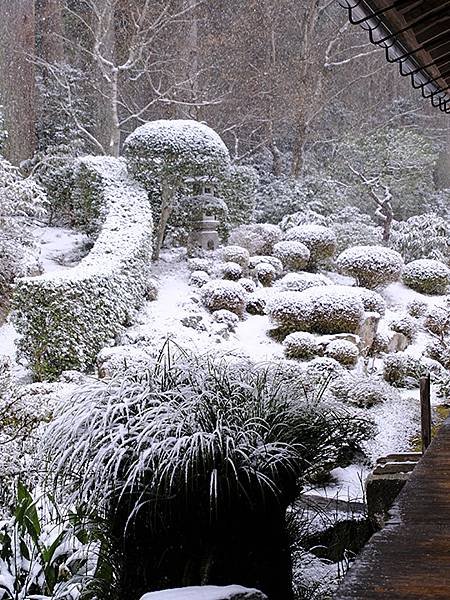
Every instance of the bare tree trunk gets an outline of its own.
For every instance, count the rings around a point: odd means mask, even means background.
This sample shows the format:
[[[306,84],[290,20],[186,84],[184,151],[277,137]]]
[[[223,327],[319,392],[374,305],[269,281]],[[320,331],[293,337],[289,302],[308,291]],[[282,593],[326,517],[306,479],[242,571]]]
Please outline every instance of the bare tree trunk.
[[[173,209],[173,193],[167,181],[163,180],[161,184],[161,212],[155,238],[152,259],[155,261],[159,259],[161,249],[164,239],[167,224]]]
[[[450,124],[447,129],[446,136],[446,143],[444,148],[440,154],[438,163],[436,169],[435,178],[437,187],[441,189],[450,188]]]
[[[4,105],[6,126],[9,136],[5,144],[5,156],[15,164],[32,157],[36,146],[35,117],[35,76],[34,63],[27,58],[34,55],[35,49],[35,12],[33,0],[10,0],[0,2],[0,20],[2,28],[2,36],[0,42],[0,92],[1,98],[0,103]]]
[[[61,64],[64,60],[64,48],[63,39],[64,31],[61,0],[35,0],[36,14],[36,20],[37,36],[39,40],[38,49],[38,54],[46,63],[53,64]]]

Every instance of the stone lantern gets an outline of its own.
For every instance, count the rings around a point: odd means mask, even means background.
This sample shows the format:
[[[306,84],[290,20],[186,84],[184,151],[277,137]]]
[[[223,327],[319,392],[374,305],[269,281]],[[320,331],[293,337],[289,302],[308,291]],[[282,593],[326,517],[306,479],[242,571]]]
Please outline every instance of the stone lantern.
[[[227,214],[227,208],[225,202],[211,193],[204,193],[196,196],[185,196],[181,202],[184,210],[191,218],[191,229],[188,241],[188,253],[190,254],[196,249],[207,251],[213,251],[218,248],[220,241],[218,230],[220,224],[220,220]]]

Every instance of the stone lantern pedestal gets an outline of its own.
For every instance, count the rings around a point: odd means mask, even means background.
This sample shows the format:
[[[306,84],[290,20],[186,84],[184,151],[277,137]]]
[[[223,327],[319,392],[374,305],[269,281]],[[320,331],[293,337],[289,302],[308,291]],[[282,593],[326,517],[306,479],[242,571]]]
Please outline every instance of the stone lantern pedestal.
[[[194,229],[190,236],[189,244],[192,249],[196,248],[200,248],[204,250],[212,251],[217,249],[219,245],[219,241],[218,228],[219,222],[215,217],[215,215],[210,215],[204,214],[201,220],[194,223]]]

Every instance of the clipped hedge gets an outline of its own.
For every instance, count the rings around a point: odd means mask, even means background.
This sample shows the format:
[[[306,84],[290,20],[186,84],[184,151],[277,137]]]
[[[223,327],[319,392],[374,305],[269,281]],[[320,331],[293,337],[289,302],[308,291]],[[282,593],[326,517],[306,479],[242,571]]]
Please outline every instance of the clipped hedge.
[[[75,171],[76,190],[73,197],[80,199],[80,211],[85,207],[97,225],[97,237],[91,252],[74,268],[63,272],[47,274],[39,277],[18,279],[14,295],[14,321],[20,335],[19,352],[28,361],[36,380],[56,379],[62,371],[70,369],[89,370],[94,366],[97,354],[105,346],[111,344],[142,303],[145,297],[152,243],[152,215],[146,192],[129,178],[124,161],[109,157],[85,157],[77,161]]]

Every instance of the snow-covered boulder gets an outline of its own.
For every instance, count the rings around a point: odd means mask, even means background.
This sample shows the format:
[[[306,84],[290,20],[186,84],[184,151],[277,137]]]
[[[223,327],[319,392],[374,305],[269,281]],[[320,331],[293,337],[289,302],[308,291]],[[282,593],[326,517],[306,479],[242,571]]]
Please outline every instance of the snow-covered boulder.
[[[341,273],[354,277],[360,286],[372,289],[383,286],[398,280],[402,272],[404,264],[401,255],[395,251],[382,246],[356,246],[346,250],[339,255],[336,262],[338,268]]]
[[[208,586],[196,586],[163,590],[149,593],[142,596],[140,600],[268,600],[267,596],[258,590],[250,588],[245,588],[239,585],[217,586],[206,585]]]
[[[301,225],[288,229],[284,236],[284,240],[301,242],[309,249],[311,262],[316,263],[325,259],[332,257],[336,249],[336,237],[333,230],[324,226],[316,224],[310,224],[306,225]]]
[[[403,283],[412,289],[418,292],[434,295],[444,294],[450,285],[450,268],[444,263],[438,260],[424,259],[420,259],[411,262],[406,265],[403,271],[402,278]]]
[[[51,273],[38,277],[17,280],[14,298],[14,319],[20,335],[19,350],[21,355],[28,360],[36,379],[53,379],[66,369],[87,370],[94,366],[97,354],[104,346],[108,346],[132,319],[135,312],[142,304],[147,294],[148,275],[152,240],[152,215],[146,191],[129,178],[124,160],[109,157],[85,157],[78,160],[75,171],[79,202],[89,201],[92,209],[97,208],[93,218],[100,226],[95,243],[90,253],[75,267],[59,273]]]
[[[281,261],[285,270],[293,270],[295,271],[304,269],[308,264],[310,257],[310,252],[306,245],[297,241],[282,241],[275,244],[273,250],[274,256]]]

